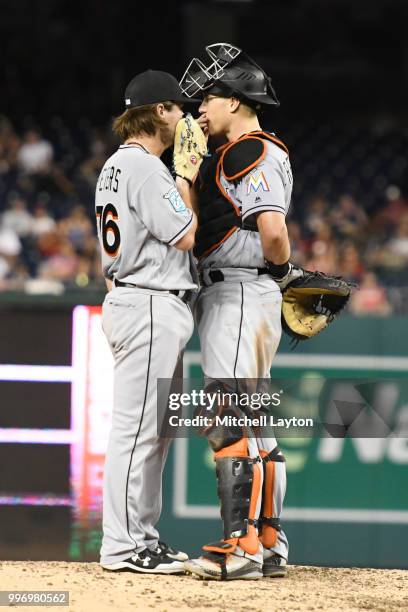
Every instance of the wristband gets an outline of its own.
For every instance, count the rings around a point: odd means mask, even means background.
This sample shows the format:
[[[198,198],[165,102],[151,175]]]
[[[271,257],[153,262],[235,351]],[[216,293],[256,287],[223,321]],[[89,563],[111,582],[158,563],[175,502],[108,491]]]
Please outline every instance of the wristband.
[[[289,261],[283,264],[274,264],[274,263],[267,260],[265,260],[265,265],[272,277],[279,279],[284,277],[289,271],[290,270],[290,266]]]

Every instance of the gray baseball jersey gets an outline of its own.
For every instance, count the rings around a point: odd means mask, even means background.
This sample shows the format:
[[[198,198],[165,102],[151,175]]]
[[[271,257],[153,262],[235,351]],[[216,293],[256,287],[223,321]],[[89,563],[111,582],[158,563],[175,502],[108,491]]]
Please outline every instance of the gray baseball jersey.
[[[289,209],[291,199],[293,179],[289,158],[286,152],[272,142],[266,142],[267,150],[265,158],[252,170],[239,181],[231,182],[226,179],[222,173],[220,177],[221,183],[228,195],[241,210],[242,219],[244,223],[254,224],[256,214],[263,211],[270,211],[279,212],[286,215]],[[238,229],[227,240],[200,262],[200,268],[228,268],[232,267],[247,268],[264,267],[264,260],[259,233],[245,229]]]
[[[187,233],[193,221],[191,209],[187,208],[178,191],[170,173],[161,160],[138,145],[122,145],[106,162],[99,177],[96,188],[96,213],[104,276],[109,279],[116,278],[123,282],[131,283],[152,290],[192,289],[196,287],[190,272],[189,254],[172,246]]]

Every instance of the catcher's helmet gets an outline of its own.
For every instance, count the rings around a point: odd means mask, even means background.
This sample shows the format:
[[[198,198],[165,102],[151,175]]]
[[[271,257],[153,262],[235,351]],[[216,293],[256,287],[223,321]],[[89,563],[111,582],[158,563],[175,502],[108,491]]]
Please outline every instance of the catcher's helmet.
[[[181,89],[186,96],[190,98],[203,92],[237,97],[249,105],[257,109],[265,105],[279,106],[279,102],[272,86],[271,80],[257,63],[240,49],[227,43],[216,43],[206,47],[206,51],[212,61],[209,65],[205,65],[199,58],[193,58],[187,68],[180,82]]]

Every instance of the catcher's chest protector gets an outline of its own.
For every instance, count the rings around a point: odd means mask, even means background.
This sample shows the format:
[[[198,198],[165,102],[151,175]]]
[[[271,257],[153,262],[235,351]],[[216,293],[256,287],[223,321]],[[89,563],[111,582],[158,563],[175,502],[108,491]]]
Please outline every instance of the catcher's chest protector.
[[[231,204],[220,190],[217,184],[217,169],[220,159],[220,150],[209,157],[205,158],[200,169],[198,199],[198,229],[196,233],[194,252],[195,256],[200,258],[208,254],[226,239],[236,228],[240,226],[240,219]]]
[[[222,244],[233,233],[242,226],[240,203],[234,199],[232,190],[228,191],[228,183],[233,186],[254,168],[264,159],[266,152],[266,142],[269,140],[287,152],[286,146],[274,136],[266,132],[258,131],[243,136],[232,143],[228,143],[219,148],[212,156],[205,159],[200,169],[198,197],[198,229],[196,235],[196,243],[194,249],[194,253],[197,258],[205,257]],[[258,231],[256,224],[243,228],[253,231]]]

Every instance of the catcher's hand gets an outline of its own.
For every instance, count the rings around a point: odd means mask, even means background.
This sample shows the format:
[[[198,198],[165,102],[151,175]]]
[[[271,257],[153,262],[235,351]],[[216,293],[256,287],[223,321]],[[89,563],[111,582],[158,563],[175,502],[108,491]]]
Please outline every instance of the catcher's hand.
[[[278,285],[282,292],[286,287],[290,283],[294,280],[302,277],[305,271],[301,268],[292,264],[293,263],[288,262],[285,264],[276,266],[267,260],[265,260],[265,265],[268,270],[270,275],[273,279]],[[278,269],[280,268],[285,271],[278,275]]]
[[[287,334],[296,341],[305,340],[314,336],[328,326],[344,307],[348,301],[352,290],[357,285],[337,276],[329,276],[323,273],[302,270],[303,274],[288,284],[282,291],[282,325]]]
[[[190,113],[179,121],[176,127],[173,156],[173,167],[175,174],[185,179],[191,184],[194,182],[203,159],[207,152],[207,140],[200,126],[193,118]]]

